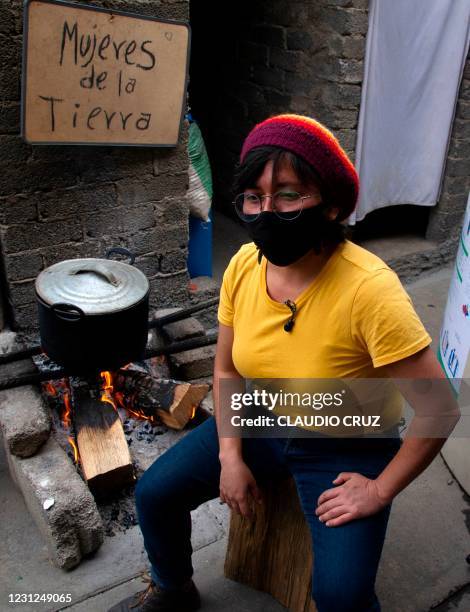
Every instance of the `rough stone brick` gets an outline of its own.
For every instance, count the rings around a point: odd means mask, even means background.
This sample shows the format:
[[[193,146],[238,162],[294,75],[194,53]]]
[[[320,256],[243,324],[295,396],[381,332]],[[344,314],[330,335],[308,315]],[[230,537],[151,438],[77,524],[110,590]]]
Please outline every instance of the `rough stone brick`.
[[[333,111],[323,113],[321,121],[327,125],[331,129],[343,129],[356,128],[358,119],[358,110],[331,110]]]
[[[187,249],[182,250],[176,250],[164,253],[160,252],[140,258],[136,263],[137,267],[150,278],[159,275],[173,274],[186,271],[187,261]]]
[[[159,202],[154,204],[155,215],[158,223],[162,226],[166,226],[170,229],[176,229],[181,226],[185,230],[188,225],[189,205],[186,197],[181,197],[179,198],[167,198]]]
[[[19,281],[10,283],[9,288],[10,297],[13,304],[17,306],[28,304],[34,302],[35,298],[34,283],[33,281]]]
[[[287,71],[293,72],[297,71],[302,59],[302,54],[300,51],[296,51],[273,48],[270,53],[270,65],[276,68],[280,68]]]
[[[164,334],[170,342],[176,342],[195,337],[203,336],[205,332],[203,325],[193,317],[188,318],[165,325],[162,329]]]
[[[448,158],[446,168],[446,174],[450,177],[464,177],[468,175],[468,159],[460,159]]]
[[[155,227],[157,221],[153,205],[151,204],[145,204],[147,205],[129,208],[127,207],[118,213],[121,219],[122,227],[129,233],[134,233],[142,230],[146,230]]]
[[[79,221],[75,220],[67,220],[67,221],[44,223],[26,223],[22,225],[15,225],[9,226],[2,230],[2,236],[4,249],[6,253],[15,253],[42,247],[46,247],[53,243],[58,244],[73,241],[80,241],[83,237],[83,233]]]
[[[456,139],[455,137],[450,141],[449,154],[451,157],[460,158],[470,158],[470,140],[464,139]]]
[[[121,246],[116,243],[115,237],[107,244],[105,238],[101,238],[98,240],[88,240],[78,243],[66,243],[59,245],[55,244],[49,247],[40,249],[44,258],[45,266],[49,266],[60,261],[68,259],[86,258],[90,257],[99,258],[105,257],[106,250],[114,246]]]
[[[9,450],[12,454],[21,457],[28,457],[36,453],[42,445],[48,439],[51,427],[51,421],[49,411],[36,387],[30,386],[25,386],[17,388],[0,391],[0,425],[3,431],[4,439]]]
[[[59,188],[70,187],[77,184],[78,179],[78,175],[75,161],[64,159],[53,163],[37,162],[29,160],[25,163],[16,163],[5,167],[0,185],[0,196],[21,193],[34,192],[40,190],[46,191]]]
[[[322,93],[322,99],[325,105],[331,107],[337,106],[340,109],[358,109],[361,101],[361,87],[353,84],[328,83],[328,84],[324,86]]]
[[[452,237],[458,237],[461,231],[463,216],[464,216],[465,202],[465,198],[462,198],[463,206],[458,210],[447,213],[440,211],[431,218],[430,219],[426,233],[426,238],[429,240],[433,240],[439,242],[445,241]],[[454,250],[454,257],[455,255],[455,248]],[[441,205],[439,202],[439,208]]]
[[[15,134],[19,132],[20,118],[20,104],[16,102],[2,102],[0,104],[0,134]],[[1,17],[0,22],[1,24]]]
[[[464,139],[470,139],[470,121],[461,119],[457,117],[454,122],[453,129],[453,135],[459,138]]]
[[[186,143],[179,143],[175,149],[171,148],[163,148],[159,149],[155,148],[153,151],[153,173],[156,175],[167,173],[177,174],[186,173],[188,169],[189,162]]]
[[[310,49],[312,45],[312,37],[310,33],[304,30],[298,31],[289,31],[287,34],[287,48],[291,50],[295,50],[306,51]]]
[[[29,338],[36,334],[39,326],[38,321],[38,315],[37,302],[15,307],[14,312],[14,325],[15,329],[18,329],[25,333]]]
[[[188,234],[187,227],[182,228],[181,226],[169,227],[162,225],[156,228],[140,232],[129,238],[129,244],[131,249],[139,255],[148,254],[158,252],[167,252],[173,249],[183,248],[187,248]]]
[[[157,277],[150,280],[151,289],[150,304],[154,308],[174,307],[188,303],[188,282],[189,280],[187,270],[183,273],[164,277]]]
[[[463,100],[468,101],[470,100],[470,79],[466,79],[464,78],[461,83],[459,93],[459,98]]]
[[[354,150],[355,146],[356,138],[356,131],[352,129],[346,130],[336,130],[335,135],[338,139],[343,148],[350,150]]]
[[[175,377],[184,380],[189,380],[212,375],[214,366],[215,346],[210,345],[203,347],[189,350],[169,356],[170,366]]]
[[[7,277],[10,281],[15,281],[29,279],[36,277],[43,268],[44,266],[43,258],[39,252],[29,252],[19,255],[8,255],[4,257],[4,260]]]
[[[309,91],[311,90],[312,84],[311,80],[298,75],[297,73],[285,73],[285,90],[286,92],[298,95],[308,95]]]
[[[161,174],[136,182],[120,181],[116,183],[119,202],[126,206],[131,206],[143,203],[154,202],[173,195],[182,195],[186,192],[187,186],[187,173],[182,174]]]
[[[330,27],[334,31],[341,35],[356,35],[360,34],[364,35],[367,31],[368,27],[368,17],[367,12],[351,8],[336,8],[332,7],[324,12],[324,23]]]
[[[0,166],[10,166],[14,164],[18,164],[25,163],[28,159],[30,155],[31,147],[22,141],[20,137],[16,135],[0,135]]]
[[[344,41],[343,52],[344,57],[355,59],[360,59],[362,60],[365,56],[365,36],[348,36],[343,38]]]
[[[2,50],[2,60],[0,63],[0,82],[2,85],[2,100],[16,101],[20,99],[20,82],[21,52],[22,36],[8,36],[0,33],[0,46]]]
[[[91,188],[76,188],[61,190],[56,190],[41,195],[38,205],[40,219],[45,220],[63,218],[78,215],[85,215],[115,208],[117,198],[114,184],[106,184]]]
[[[150,149],[146,148],[128,148],[120,147],[112,149],[108,147],[94,147],[79,151],[78,158],[78,165],[81,178],[83,182],[88,183],[112,181],[119,180],[128,177],[139,177],[140,181],[144,176],[153,174],[152,154]]]
[[[106,235],[109,236],[118,236],[123,229],[122,216],[125,210],[121,207],[116,207],[116,209],[114,210],[87,216],[84,221],[84,226],[85,236],[88,238],[99,238]]]
[[[454,177],[446,176],[443,181],[441,193],[441,198],[444,194],[453,195],[462,195],[467,193],[468,189],[465,181],[460,177]],[[469,178],[466,180],[470,180],[470,176]]]
[[[48,440],[34,456],[22,459],[7,453],[9,464],[13,479],[21,491],[30,513],[45,541],[52,562],[59,568],[68,570],[79,564],[83,556],[92,553],[103,543],[104,532],[102,522],[95,502],[88,488],[79,475],[65,452],[51,436]],[[53,500],[53,504],[48,510],[44,509],[45,500]]]
[[[11,34],[15,32],[15,23],[14,14],[9,8],[4,5],[0,5],[0,34]]]
[[[40,199],[35,195],[17,195],[4,198],[0,198],[0,223],[5,225],[29,222],[30,221],[38,221],[38,215],[37,206]]]
[[[466,102],[462,100],[459,100],[457,104],[456,112],[456,116],[459,118],[463,120],[470,120],[470,102]]]

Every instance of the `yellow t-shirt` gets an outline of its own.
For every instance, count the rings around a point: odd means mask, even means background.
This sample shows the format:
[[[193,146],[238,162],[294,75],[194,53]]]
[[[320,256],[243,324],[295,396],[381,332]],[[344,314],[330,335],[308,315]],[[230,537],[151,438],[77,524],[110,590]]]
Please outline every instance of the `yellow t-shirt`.
[[[379,257],[348,239],[337,247],[312,283],[294,300],[297,307],[294,326],[291,332],[285,332],[284,326],[291,314],[288,306],[272,299],[267,292],[265,257],[258,265],[258,252],[254,243],[244,244],[232,258],[224,274],[218,311],[218,320],[225,325],[234,327],[232,358],[237,371],[245,378],[386,378],[380,367],[411,355],[430,344],[432,339],[414,309],[411,299],[403,287],[396,273]],[[392,425],[400,419],[403,400],[397,390],[397,396],[390,401],[387,421]]]

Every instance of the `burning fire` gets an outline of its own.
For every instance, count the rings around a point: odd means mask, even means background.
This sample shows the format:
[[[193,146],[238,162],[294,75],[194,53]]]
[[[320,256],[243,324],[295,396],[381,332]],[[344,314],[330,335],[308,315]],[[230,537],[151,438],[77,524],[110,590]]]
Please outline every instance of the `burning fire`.
[[[110,404],[117,412],[117,407],[114,398],[114,388],[113,384],[112,375],[110,371],[105,371],[100,373],[100,375],[103,381],[102,388],[101,401]]]
[[[49,396],[56,398],[61,397],[63,404],[63,410],[59,417],[66,434],[66,437],[72,449],[75,464],[78,464],[79,456],[77,445],[72,433],[72,404],[70,383],[68,379],[62,379],[54,384],[47,382],[43,384],[43,388]]]
[[[58,381],[43,383],[43,389],[50,397],[62,399],[63,408],[60,417],[61,424],[65,430],[67,439],[73,452],[74,461],[77,465],[79,461],[79,453],[77,444],[72,431],[72,395],[69,379],[62,379]],[[125,395],[120,391],[116,391],[114,388],[113,374],[109,371],[104,371],[99,374],[102,380],[100,401],[111,405],[119,415],[118,407],[120,407],[133,417],[137,419],[147,420],[153,425],[156,421],[156,417],[146,415],[144,412],[135,406],[135,395],[131,394]],[[129,365],[120,369],[128,369]],[[194,415],[196,408],[194,408],[192,418]]]

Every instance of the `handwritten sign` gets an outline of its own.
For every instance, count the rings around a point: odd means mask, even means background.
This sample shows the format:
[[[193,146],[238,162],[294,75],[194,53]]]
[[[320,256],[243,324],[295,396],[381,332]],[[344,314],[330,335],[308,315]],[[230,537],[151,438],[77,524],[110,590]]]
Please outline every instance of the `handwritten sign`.
[[[95,7],[61,2],[57,0],[29,0],[25,8],[22,107],[22,136],[28,142],[34,144],[102,144],[156,146],[173,146],[177,144],[184,108],[187,79],[189,47],[189,27],[185,22],[167,21]]]

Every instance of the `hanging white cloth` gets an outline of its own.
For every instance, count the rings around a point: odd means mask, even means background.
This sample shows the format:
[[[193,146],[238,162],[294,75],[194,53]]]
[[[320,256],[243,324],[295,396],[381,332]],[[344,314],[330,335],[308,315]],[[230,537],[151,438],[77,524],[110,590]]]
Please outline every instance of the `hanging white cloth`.
[[[370,0],[364,76],[356,150],[356,167],[360,176],[360,190],[358,206],[347,221],[350,226],[361,220],[372,210],[395,204],[435,205],[438,200],[461,78],[469,46],[470,0]]]

